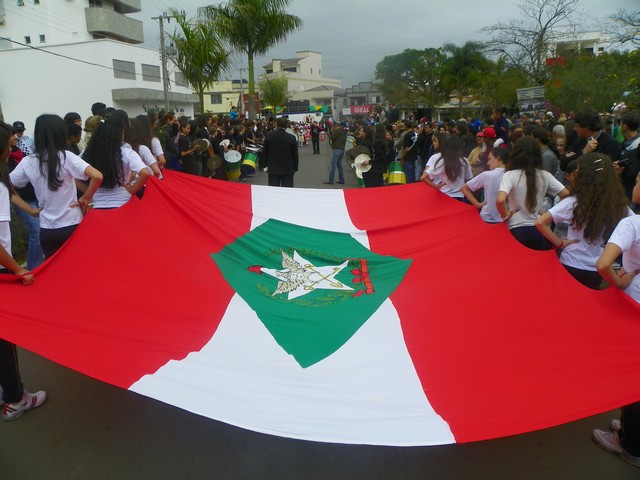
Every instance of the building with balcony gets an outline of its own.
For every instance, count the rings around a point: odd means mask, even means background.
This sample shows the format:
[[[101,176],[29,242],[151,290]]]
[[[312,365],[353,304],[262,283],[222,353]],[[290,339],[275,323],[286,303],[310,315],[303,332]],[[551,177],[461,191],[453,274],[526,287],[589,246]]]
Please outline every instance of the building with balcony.
[[[322,54],[317,52],[307,50],[296,52],[296,57],[287,59],[275,59],[263,66],[265,71],[264,76],[271,78],[285,76],[288,84],[287,88],[290,106],[296,106],[307,111],[322,110],[330,110],[334,107],[333,98],[338,94],[343,92],[340,80],[322,76]]]
[[[141,12],[141,0],[0,0],[0,60],[3,66],[3,73],[0,77],[0,103],[6,121],[23,120],[30,131],[37,116],[43,113],[55,113],[62,116],[69,111],[78,112],[84,118],[90,115],[90,108],[93,103],[99,101],[115,108],[126,110],[132,117],[152,108],[164,108],[164,92],[158,51],[140,45],[143,41],[142,22],[128,17],[129,13]],[[172,110],[191,117],[197,97],[181,76],[181,72],[173,70],[169,76],[170,85],[169,103]]]

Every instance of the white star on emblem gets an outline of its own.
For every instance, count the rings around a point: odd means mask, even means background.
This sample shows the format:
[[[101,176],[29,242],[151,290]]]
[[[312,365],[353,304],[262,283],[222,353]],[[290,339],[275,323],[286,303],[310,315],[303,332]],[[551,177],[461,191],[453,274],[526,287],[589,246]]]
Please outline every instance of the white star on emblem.
[[[273,295],[284,293],[288,293],[288,301],[300,297],[317,289],[340,290],[354,290],[335,278],[348,264],[348,260],[337,266],[316,266],[302,257],[294,250],[292,257],[282,250],[282,262],[283,270],[278,270],[261,267],[260,271],[269,275],[279,280],[277,287]]]

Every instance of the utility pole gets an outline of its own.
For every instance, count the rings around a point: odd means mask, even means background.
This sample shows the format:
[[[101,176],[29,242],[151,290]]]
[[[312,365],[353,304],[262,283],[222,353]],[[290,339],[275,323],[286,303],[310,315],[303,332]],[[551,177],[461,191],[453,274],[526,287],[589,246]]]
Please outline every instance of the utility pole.
[[[160,33],[160,56],[162,72],[163,89],[164,99],[164,106],[167,112],[169,110],[169,93],[170,85],[168,76],[166,48],[164,30],[164,19],[169,23],[171,18],[177,18],[173,15],[167,15],[164,11],[161,16],[156,17],[152,17],[152,20],[158,20]]]
[[[241,112],[244,116],[245,112],[244,99],[243,72],[248,69],[246,68],[241,68],[243,67],[239,68],[240,73],[240,77],[241,97]],[[251,100],[252,99],[248,100],[251,101]]]

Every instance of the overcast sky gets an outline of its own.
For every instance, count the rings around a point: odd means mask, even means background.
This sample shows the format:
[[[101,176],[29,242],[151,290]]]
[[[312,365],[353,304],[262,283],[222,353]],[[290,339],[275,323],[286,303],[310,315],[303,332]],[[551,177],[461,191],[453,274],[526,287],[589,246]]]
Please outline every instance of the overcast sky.
[[[400,53],[407,48],[437,48],[448,42],[461,45],[470,40],[482,41],[488,38],[480,29],[494,24],[498,21],[516,19],[520,17],[519,2],[510,0],[489,3],[479,0],[292,0],[288,13],[299,16],[305,22],[301,29],[289,35],[286,41],[273,47],[265,57],[256,59],[256,77],[263,72],[262,66],[274,58],[295,58],[296,51],[309,50],[320,52],[323,57],[323,76],[341,80],[343,89],[362,81],[373,80],[376,64],[386,56]],[[145,43],[155,49],[158,45],[158,22],[150,19],[174,7],[185,11],[188,17],[195,17],[198,7],[223,2],[200,0],[142,0],[142,13],[132,16],[144,21]],[[621,8],[629,12],[638,10],[638,0],[580,0],[581,24],[585,30],[593,30],[595,25]],[[235,68],[246,67],[246,58],[237,58]],[[227,73],[226,78],[240,78],[240,72],[236,70]],[[176,27],[173,22],[166,27],[172,34]]]

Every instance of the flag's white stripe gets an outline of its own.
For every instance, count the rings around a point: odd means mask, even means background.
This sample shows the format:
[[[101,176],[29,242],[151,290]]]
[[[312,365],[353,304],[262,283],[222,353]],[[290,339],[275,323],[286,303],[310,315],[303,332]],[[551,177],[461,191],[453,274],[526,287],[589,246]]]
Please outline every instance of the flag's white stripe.
[[[369,243],[365,232],[356,229],[350,218],[342,190],[291,189],[260,186],[252,186],[253,205],[252,230],[271,218],[302,226],[335,232],[348,233],[365,247],[369,249]]]
[[[433,411],[424,392],[404,342],[398,315],[391,301],[387,300],[344,346],[328,358],[304,370],[277,343],[244,300],[236,294],[228,307],[215,335],[201,351],[192,353],[181,361],[171,361],[152,375],[146,375],[130,389],[202,415],[257,431],[296,438],[331,442],[396,445],[427,445],[453,443],[454,438],[447,424]],[[351,224],[341,191],[322,191],[254,188],[254,211],[257,225],[270,218],[348,233],[366,240],[366,236]],[[309,215],[295,205],[308,204],[315,214]],[[292,215],[286,213],[293,204]],[[330,215],[323,211],[331,208]]]

